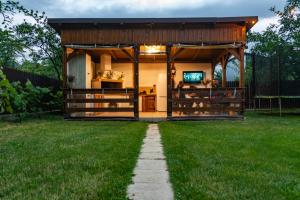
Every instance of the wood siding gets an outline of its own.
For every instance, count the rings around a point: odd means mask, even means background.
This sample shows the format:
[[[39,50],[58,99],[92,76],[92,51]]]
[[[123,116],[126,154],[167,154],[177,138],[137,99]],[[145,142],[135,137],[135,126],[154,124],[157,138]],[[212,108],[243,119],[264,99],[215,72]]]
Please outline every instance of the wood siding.
[[[62,45],[73,44],[146,44],[156,44],[179,43],[199,43],[203,42],[212,43],[227,43],[236,42],[245,43],[246,39],[246,26],[242,25],[227,23],[221,24],[202,24],[196,27],[168,27],[164,28],[160,27],[146,28],[122,28],[118,27],[104,28],[71,28],[61,30]]]

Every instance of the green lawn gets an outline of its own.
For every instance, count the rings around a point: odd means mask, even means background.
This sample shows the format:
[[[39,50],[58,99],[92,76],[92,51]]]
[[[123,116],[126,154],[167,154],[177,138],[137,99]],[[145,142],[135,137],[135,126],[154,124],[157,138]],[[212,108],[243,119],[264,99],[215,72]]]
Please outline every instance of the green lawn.
[[[160,123],[163,143],[172,182],[175,192],[176,199],[292,199],[300,199],[300,116],[287,116],[280,118],[277,116],[266,116],[253,114],[249,113],[245,121],[221,121],[199,122],[166,122]]]
[[[28,120],[22,123],[16,123],[0,122],[0,199],[126,199],[126,187],[131,181],[131,177],[145,132],[147,124],[136,122],[75,122],[65,121],[59,117],[53,117],[49,116],[43,119]]]
[[[21,123],[0,122],[0,199],[125,199],[127,185],[131,182],[131,177],[145,132],[147,124],[138,122],[84,122],[64,121],[61,117],[48,116],[41,119],[27,120]],[[287,116],[283,117],[248,114],[246,120],[242,121],[179,122],[166,122],[160,123],[164,147],[173,186],[175,190],[176,199],[300,199],[300,116]]]

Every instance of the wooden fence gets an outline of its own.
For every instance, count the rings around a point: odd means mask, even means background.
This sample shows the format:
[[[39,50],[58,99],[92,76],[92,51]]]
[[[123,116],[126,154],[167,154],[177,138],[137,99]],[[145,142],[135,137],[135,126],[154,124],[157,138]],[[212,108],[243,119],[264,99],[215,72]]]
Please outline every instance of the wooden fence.
[[[29,80],[32,84],[36,86],[43,87],[58,89],[61,88],[61,83],[59,80],[35,74],[22,71],[12,68],[4,67],[2,70],[6,77],[10,82],[15,82],[19,81],[20,83],[24,84]]]

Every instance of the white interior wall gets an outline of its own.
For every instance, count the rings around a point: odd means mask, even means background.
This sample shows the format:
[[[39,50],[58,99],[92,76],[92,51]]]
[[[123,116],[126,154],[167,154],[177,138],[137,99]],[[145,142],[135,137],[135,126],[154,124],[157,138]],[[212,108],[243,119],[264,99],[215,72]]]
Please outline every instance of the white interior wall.
[[[166,77],[167,77],[166,73],[167,73],[166,67],[166,63],[141,63],[139,66],[139,83],[140,87],[151,87],[156,84],[157,98],[157,111],[166,111],[167,109],[167,81]],[[140,102],[139,109],[142,110],[142,105]]]
[[[151,87],[156,84],[157,92],[157,110],[160,111],[166,111],[166,63],[140,63],[139,66],[139,86],[142,87]],[[112,70],[115,71],[119,71],[124,73],[124,87],[133,87],[133,64],[129,63],[113,63],[112,66]],[[139,99],[140,103],[139,104],[139,110],[141,111],[142,109],[141,96]]]
[[[202,71],[206,73],[206,79],[211,80],[211,64],[209,63],[175,63],[176,72],[175,81],[175,88],[179,82],[183,80],[183,71]],[[202,88],[206,87],[202,84],[199,84],[194,86],[201,88]],[[211,87],[210,83],[208,86],[209,87]],[[187,87],[189,86],[184,86]]]
[[[115,71],[123,72],[124,74],[124,83],[123,87],[132,88],[133,88],[133,64],[131,63],[112,63],[112,70]]]
[[[157,88],[157,111],[167,111],[167,82],[166,67],[166,63],[139,63],[139,83],[140,87],[150,87],[155,84]],[[211,80],[211,64],[201,63],[175,63],[176,70],[175,83],[176,86],[182,79],[182,71],[205,71],[207,79]],[[124,87],[133,87],[133,65],[130,63],[112,63],[112,70],[123,72],[125,76],[124,79]],[[139,109],[141,112],[141,99],[140,97]],[[202,85],[197,85],[198,88],[205,87]]]

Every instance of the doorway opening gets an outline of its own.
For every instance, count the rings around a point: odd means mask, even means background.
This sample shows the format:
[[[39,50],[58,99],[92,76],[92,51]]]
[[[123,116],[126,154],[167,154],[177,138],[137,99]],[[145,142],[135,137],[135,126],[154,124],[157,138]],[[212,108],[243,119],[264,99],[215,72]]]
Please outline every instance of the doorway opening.
[[[166,52],[166,46],[150,46],[144,45],[140,47],[140,54],[139,58],[140,62],[139,67],[139,114],[140,118],[167,118],[167,75]]]

